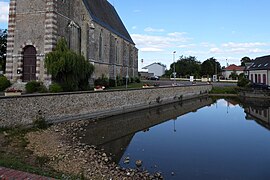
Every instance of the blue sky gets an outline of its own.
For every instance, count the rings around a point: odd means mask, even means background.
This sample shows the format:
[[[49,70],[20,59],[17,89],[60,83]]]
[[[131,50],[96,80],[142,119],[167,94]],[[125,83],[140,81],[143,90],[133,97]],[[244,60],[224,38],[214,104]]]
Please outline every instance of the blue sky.
[[[270,1],[264,0],[240,0],[205,0],[201,1],[197,0],[169,0],[165,1],[157,0],[109,0],[115,7],[132,37],[139,51],[139,68],[155,62],[160,62],[169,66],[173,61],[173,51],[176,51],[176,60],[180,55],[191,56],[195,56],[201,62],[211,57],[215,57],[222,65],[226,65],[226,59],[229,64],[240,64],[240,59],[245,56],[253,58],[270,54],[270,32],[269,13]],[[8,0],[0,0],[0,28],[7,28],[7,10]],[[144,59],[143,64],[140,59]]]

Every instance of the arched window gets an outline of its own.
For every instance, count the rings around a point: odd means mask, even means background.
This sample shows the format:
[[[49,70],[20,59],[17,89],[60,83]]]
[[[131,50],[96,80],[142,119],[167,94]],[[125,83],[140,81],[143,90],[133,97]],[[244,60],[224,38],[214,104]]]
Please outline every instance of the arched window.
[[[101,31],[99,38],[99,60],[103,61],[102,60],[103,50],[102,46],[103,48],[103,42],[102,33]]]
[[[118,64],[119,64],[118,53],[118,42],[116,39],[115,48],[115,63]]]
[[[36,59],[37,61],[36,54],[37,54],[36,50],[34,46],[27,46],[24,48],[23,55],[23,73],[22,80],[23,82],[27,82],[31,81],[36,80]]]

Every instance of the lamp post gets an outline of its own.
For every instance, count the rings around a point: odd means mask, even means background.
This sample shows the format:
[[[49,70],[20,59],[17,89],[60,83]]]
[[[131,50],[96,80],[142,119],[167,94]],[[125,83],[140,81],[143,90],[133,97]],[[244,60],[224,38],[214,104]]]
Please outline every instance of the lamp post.
[[[174,69],[173,76],[174,74],[174,86],[175,84],[176,78],[175,80],[176,76],[176,71],[175,58],[176,50],[175,52],[174,50],[173,55]]]

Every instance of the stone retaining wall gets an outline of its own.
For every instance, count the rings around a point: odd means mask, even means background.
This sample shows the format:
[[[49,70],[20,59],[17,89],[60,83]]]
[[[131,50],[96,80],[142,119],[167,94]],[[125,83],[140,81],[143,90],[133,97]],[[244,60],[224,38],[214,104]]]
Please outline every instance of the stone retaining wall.
[[[212,85],[194,85],[190,86],[183,86],[175,87],[157,88],[111,91],[71,93],[52,94],[32,95],[13,97],[0,97],[0,127],[11,127],[21,125],[28,125],[32,124],[34,120],[41,116],[48,122],[59,122],[63,121],[103,117],[137,110],[183,100],[205,95],[212,89]]]

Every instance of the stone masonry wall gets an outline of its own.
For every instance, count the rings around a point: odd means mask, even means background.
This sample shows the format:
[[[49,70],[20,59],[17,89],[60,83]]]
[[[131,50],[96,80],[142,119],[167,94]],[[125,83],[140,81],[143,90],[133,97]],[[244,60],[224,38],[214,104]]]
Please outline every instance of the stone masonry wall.
[[[213,88],[211,85],[195,85],[193,86],[172,87],[164,88],[158,88],[140,89],[117,91],[90,92],[76,93],[51,94],[13,97],[4,97],[0,98],[0,127],[11,127],[21,125],[30,125],[41,113],[47,122],[58,122],[62,121],[83,119],[96,118],[118,114],[126,112],[136,111],[137,110],[160,105],[185,99],[193,98],[194,97],[204,95]]]

